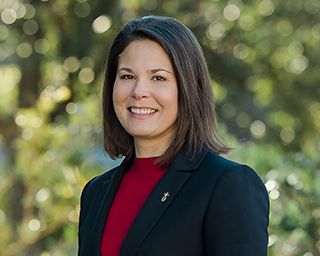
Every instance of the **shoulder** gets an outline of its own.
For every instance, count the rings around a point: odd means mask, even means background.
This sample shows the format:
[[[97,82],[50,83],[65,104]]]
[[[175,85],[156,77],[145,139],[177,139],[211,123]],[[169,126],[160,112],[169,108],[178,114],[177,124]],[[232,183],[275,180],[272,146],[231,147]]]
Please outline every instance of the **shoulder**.
[[[206,156],[205,156],[201,165],[202,166],[213,167],[224,170],[227,169],[237,166],[240,166],[240,164],[231,160],[225,158],[220,155],[214,154],[216,153],[207,152]]]
[[[251,167],[234,162],[210,153],[204,159],[199,169],[203,166],[209,174],[208,175],[213,177],[217,171],[216,182],[211,192],[211,195],[206,214],[205,223],[205,236],[207,239],[206,249],[210,255],[266,255],[268,238],[269,204],[268,193],[261,179],[258,175]],[[216,243],[212,244],[210,237],[216,237]]]
[[[199,170],[203,170],[207,173],[206,176],[215,176],[215,178],[220,185],[223,184],[223,187],[227,189],[233,190],[242,186],[246,186],[250,184],[257,188],[258,187],[264,191],[265,187],[263,182],[260,177],[255,170],[253,170],[250,166],[238,163],[227,159],[217,154],[208,152],[199,167]]]
[[[242,168],[243,165],[239,163],[233,161],[221,156],[214,153],[208,152],[206,152],[206,153],[198,167],[198,170],[201,171],[206,172],[208,176],[209,175],[219,176],[224,174],[228,172],[233,172]],[[246,170],[247,166],[244,167]],[[250,170],[251,168],[248,167]]]
[[[118,167],[112,168],[114,169],[109,170],[102,174],[93,178],[87,182],[82,191],[81,198],[81,203],[82,205],[85,204],[85,199],[88,198],[94,198],[97,193],[99,193],[100,189],[102,188],[103,184],[112,178],[116,171],[117,171]]]
[[[100,175],[93,178],[89,181],[87,182],[82,191],[81,195],[80,204],[81,208],[80,221],[82,223],[84,219],[87,214],[88,209],[89,209],[91,204],[96,200],[97,200],[99,194],[103,186],[108,180],[112,179],[112,178],[116,171],[117,171],[118,167],[116,167]]]

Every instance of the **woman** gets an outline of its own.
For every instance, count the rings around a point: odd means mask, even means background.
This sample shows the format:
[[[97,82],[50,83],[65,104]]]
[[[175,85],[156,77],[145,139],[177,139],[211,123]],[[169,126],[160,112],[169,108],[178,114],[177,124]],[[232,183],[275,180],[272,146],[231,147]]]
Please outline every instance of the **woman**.
[[[269,202],[267,193],[261,180],[251,168],[222,158],[218,155],[230,151],[220,138],[216,130],[214,106],[210,79],[201,48],[191,31],[175,19],[150,16],[128,22],[118,34],[110,50],[107,62],[103,94],[103,122],[105,151],[113,158],[126,156],[121,165],[91,180],[85,187],[82,194],[79,230],[79,255],[164,256],[191,256],[195,255],[228,256],[267,256]]]

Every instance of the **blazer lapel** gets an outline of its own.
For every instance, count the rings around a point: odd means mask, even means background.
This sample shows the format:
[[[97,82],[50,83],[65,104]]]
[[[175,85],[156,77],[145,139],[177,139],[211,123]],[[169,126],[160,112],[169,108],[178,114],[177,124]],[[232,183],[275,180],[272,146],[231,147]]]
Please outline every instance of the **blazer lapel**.
[[[200,164],[207,152],[203,151],[199,154],[191,161],[184,155],[184,149],[181,149],[174,161],[153,190],[140,211],[132,225],[122,245],[120,252],[120,256],[128,256],[135,255],[140,246],[144,240],[170,205],[180,190],[191,175],[190,171],[196,169]],[[170,193],[165,197],[164,193]],[[162,198],[166,200],[161,201]]]
[[[111,207],[112,203],[117,191],[120,184],[123,176],[127,170],[129,170],[132,164],[133,158],[123,160],[119,168],[115,172],[114,176],[109,180],[105,182],[101,190],[99,197],[100,197],[99,201],[101,202],[96,210],[96,217],[92,219],[91,232],[88,233],[86,244],[91,248],[92,248],[91,255],[100,255],[100,248],[101,240],[104,229],[104,227],[108,213]]]

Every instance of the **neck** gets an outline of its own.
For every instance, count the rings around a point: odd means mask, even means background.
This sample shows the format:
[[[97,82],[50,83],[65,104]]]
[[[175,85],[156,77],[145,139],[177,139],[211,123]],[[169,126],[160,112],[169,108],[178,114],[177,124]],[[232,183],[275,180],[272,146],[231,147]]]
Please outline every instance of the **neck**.
[[[134,142],[135,146],[135,154],[137,158],[141,158],[156,157],[160,156],[166,151],[169,146],[170,142],[170,140],[162,141],[164,140],[158,141],[153,141],[135,138]]]

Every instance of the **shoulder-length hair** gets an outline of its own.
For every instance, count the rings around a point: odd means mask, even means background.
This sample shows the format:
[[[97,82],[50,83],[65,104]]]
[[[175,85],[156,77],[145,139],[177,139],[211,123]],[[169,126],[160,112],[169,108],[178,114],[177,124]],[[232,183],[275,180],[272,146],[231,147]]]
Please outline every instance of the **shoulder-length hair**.
[[[130,43],[137,40],[151,40],[161,45],[168,55],[172,65],[176,79],[178,88],[178,114],[175,134],[168,148],[159,159],[162,168],[168,167],[184,144],[186,148],[186,154],[192,159],[198,151],[202,150],[204,145],[208,150],[217,154],[227,153],[230,149],[222,140],[218,134],[217,130],[215,109],[210,77],[208,71],[206,62],[201,48],[193,33],[184,25],[175,19],[167,17],[151,16],[147,16],[140,19],[135,19],[130,21],[124,25],[116,37],[110,49],[106,64],[105,78],[103,88],[103,126],[104,148],[108,155],[114,159],[123,156],[131,157],[134,153],[134,144],[133,137],[125,131],[115,114],[112,97],[117,72],[119,56]]]

